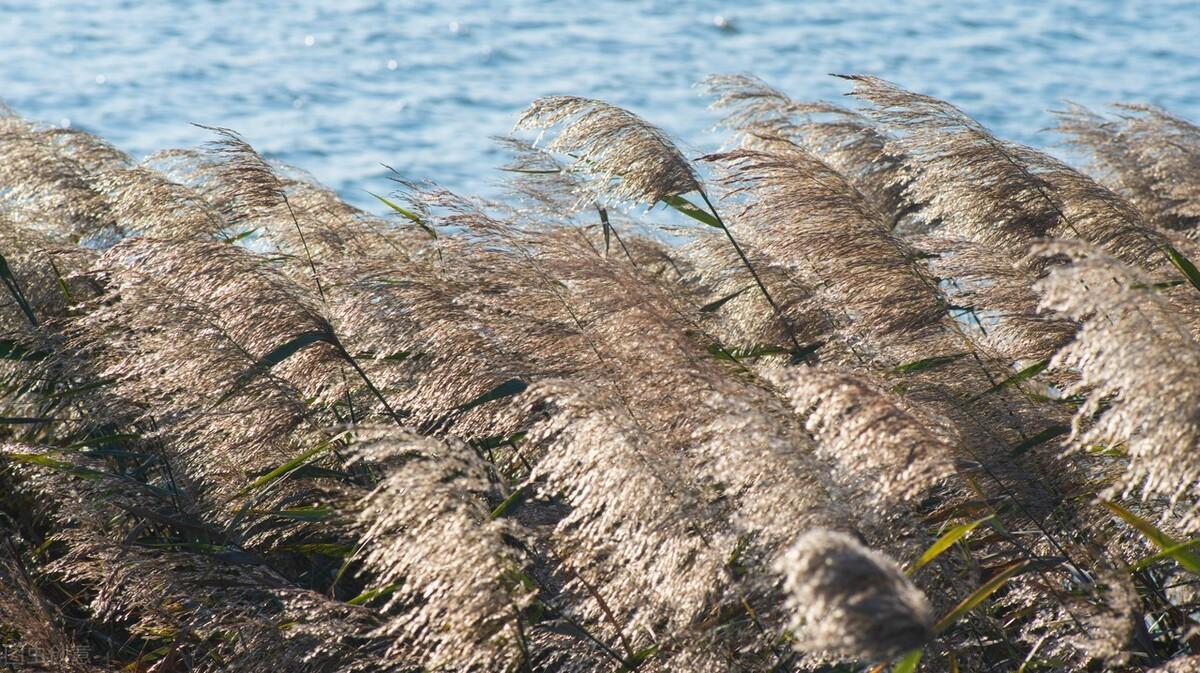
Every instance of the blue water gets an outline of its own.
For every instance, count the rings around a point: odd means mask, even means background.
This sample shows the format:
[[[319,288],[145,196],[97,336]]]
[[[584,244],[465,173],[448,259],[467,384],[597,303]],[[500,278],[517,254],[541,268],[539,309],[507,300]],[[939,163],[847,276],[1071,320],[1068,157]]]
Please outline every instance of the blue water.
[[[710,130],[715,119],[694,83],[707,73],[749,71],[801,98],[835,98],[845,89],[827,72],[868,72],[955,102],[1002,135],[1041,146],[1053,144],[1050,110],[1064,98],[1095,106],[1118,100],[1156,103],[1193,119],[1200,118],[1200,4],[1197,0],[1121,2],[867,0],[856,2],[537,0],[500,1],[384,2],[373,0],[261,2],[0,0],[0,97],[26,116],[90,130],[139,157],[156,149],[195,145],[207,137],[189,121],[239,129],[263,153],[300,166],[360,204],[366,189],[387,190],[385,162],[412,178],[429,178],[470,193],[497,194],[495,167],[503,160],[488,138],[509,131],[518,111],[536,95],[567,93],[601,97],[632,109],[673,133],[690,152],[713,149],[721,140]]]

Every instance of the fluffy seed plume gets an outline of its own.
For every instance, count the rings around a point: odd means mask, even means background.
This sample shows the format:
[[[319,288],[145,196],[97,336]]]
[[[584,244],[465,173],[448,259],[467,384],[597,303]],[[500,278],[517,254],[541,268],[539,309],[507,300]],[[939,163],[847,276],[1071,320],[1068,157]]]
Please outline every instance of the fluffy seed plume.
[[[723,578],[721,549],[729,544],[717,531],[706,531],[705,508],[683,479],[680,461],[637,426],[613,403],[600,403],[576,387],[550,381],[527,393],[527,398],[549,407],[550,413],[532,428],[529,440],[541,453],[531,479],[546,498],[559,498],[571,509],[556,525],[556,537],[564,565],[570,569],[571,588],[588,598],[582,613],[608,631],[618,627],[620,638],[636,637],[637,632],[675,632],[699,618],[709,595],[719,587]],[[606,611],[613,611],[617,624],[607,618]]]
[[[718,163],[727,171],[721,182],[731,189],[730,196],[746,196],[746,202],[738,217],[753,234],[752,243],[801,277],[807,276],[828,295],[829,308],[849,317],[851,335],[881,349],[894,340],[917,340],[935,332],[944,313],[931,282],[918,274],[912,264],[914,252],[892,234],[880,213],[854,187],[822,161],[791,142],[777,136],[751,136],[750,147],[704,158]]]
[[[214,174],[219,180],[212,195],[218,200],[222,211],[231,222],[251,217],[263,211],[279,207],[283,202],[284,196],[283,183],[267,163],[241,136],[231,129],[217,127],[199,126],[215,133],[218,137],[205,147],[216,168]]]
[[[505,539],[517,533],[513,524],[503,519],[491,519],[484,496],[492,490],[483,460],[461,442],[445,443],[384,429],[362,428],[352,451],[384,473],[377,487],[364,500],[359,520],[368,549],[362,560],[380,585],[396,588],[385,608],[389,616],[379,632],[398,638],[392,657],[414,657],[427,670],[506,670],[520,662],[521,652],[520,612],[533,597],[521,582],[521,563]]]
[[[1192,384],[1192,374],[1200,369],[1200,345],[1146,275],[1091,247],[1061,243],[1037,247],[1036,255],[1065,255],[1072,263],[1055,267],[1038,288],[1043,293],[1042,306],[1083,323],[1074,341],[1055,354],[1050,366],[1078,372],[1079,381],[1064,392],[1087,396],[1074,418],[1070,442],[1077,448],[1104,446],[1128,455],[1129,465],[1119,484],[1127,491],[1139,489],[1143,498],[1162,495],[1185,505],[1189,527],[1196,524],[1195,504],[1200,480],[1200,389]]]
[[[329,670],[351,666],[369,635],[369,617],[364,611],[294,587],[264,565],[235,563],[212,555],[166,550],[154,553],[130,544],[114,544],[114,538],[95,530],[70,529],[54,539],[68,551],[47,569],[66,581],[91,588],[93,596],[88,607],[96,623],[127,624],[135,637],[152,638],[161,633],[174,633],[173,649],[178,652],[166,661],[195,659],[189,670],[200,672],[228,671],[235,673],[268,670]]]
[[[1152,223],[1166,228],[1193,232],[1200,221],[1200,181],[1200,127],[1156,107],[1144,105],[1117,105],[1118,114],[1112,117],[1104,117],[1078,105],[1070,105],[1067,109],[1056,113],[1059,118],[1058,130],[1071,145],[1087,153],[1101,181],[1131,200]]]
[[[88,185],[86,170],[32,124],[17,117],[0,117],[0,206],[17,207],[31,211],[40,226],[58,230],[63,234],[78,238],[97,236],[102,240],[115,234],[106,201]]]
[[[4,587],[0,594],[0,660],[13,670],[27,659],[32,664],[42,664],[40,670],[68,673],[90,673],[101,670],[88,664],[88,648],[85,643],[74,640],[63,624],[65,620],[56,607],[40,595],[28,570],[14,551],[18,535],[0,517],[0,530],[6,545],[0,548],[0,586]]]
[[[996,138],[986,128],[951,104],[929,96],[911,92],[876,77],[845,76],[854,83],[853,95],[875,105],[867,113],[894,133],[893,145],[910,158],[910,163],[920,168],[906,192],[912,201],[924,204],[922,216],[928,220],[940,219],[953,232],[1023,252],[1034,240],[1047,237],[1084,239],[1126,260],[1152,265],[1163,262],[1161,237],[1144,225],[1139,213],[1120,197],[1056,159],[1028,147]]]
[[[904,201],[903,192],[910,179],[904,156],[895,146],[889,146],[889,137],[870,119],[857,111],[826,102],[804,102],[795,100],[756,77],[748,75],[720,75],[707,78],[704,83],[710,94],[716,97],[711,107],[729,111],[722,123],[744,134],[763,134],[784,137],[803,146],[841,174],[874,203],[894,226],[914,209]]]
[[[141,166],[133,167],[116,166],[92,173],[91,186],[109,200],[111,212],[117,224],[124,230],[143,234],[184,238],[199,237],[230,237],[223,218],[205,203],[198,193],[188,187],[172,182],[157,172]]]
[[[395,176],[400,189],[364,213],[299,169],[266,161],[230,131],[204,150],[169,150],[137,164],[95,137],[0,116],[0,664],[21,641],[37,647],[61,671],[395,673],[423,670],[539,673],[852,670],[920,648],[922,671],[1056,670],[1191,671],[1200,601],[1191,539],[1200,528],[1200,385],[1200,293],[1161,262],[1160,247],[1197,259],[1195,127],[1139,106],[1079,122],[1108,165],[1095,180],[1029,148],[1001,141],[949,104],[864,77],[855,80],[873,108],[798,102],[750,77],[714,80],[735,132],[707,186],[663,133],[625,111],[585,98],[542,99],[522,119],[522,128],[548,128],[548,148],[509,141],[517,200],[487,201]],[[667,203],[713,226],[661,227],[614,202]],[[910,561],[921,591],[896,568]],[[1174,269],[1197,275],[1177,254]]]
[[[932,235],[922,237],[915,243],[929,256],[928,267],[935,277],[950,280],[942,285],[945,295],[956,306],[963,307],[956,312],[958,319],[978,333],[977,340],[1011,362],[1045,360],[1071,339],[1077,326],[1072,320],[1038,311],[1039,297],[1033,286],[1042,271],[1027,264],[1012,261],[1011,253],[994,244],[948,236]]]
[[[704,79],[702,84],[713,97],[712,109],[728,110],[722,124],[740,130],[761,130],[765,128],[777,129],[789,123],[794,115],[807,114],[814,106],[795,101],[782,91],[774,88],[758,77],[744,74],[713,75]]]
[[[653,205],[663,198],[700,190],[701,186],[694,170],[680,151],[663,132],[631,112],[599,100],[569,96],[554,96],[536,99],[521,115],[516,128],[543,129],[562,124],[561,132],[545,147],[548,151],[570,155],[575,159],[573,169],[596,176],[588,188],[593,198],[606,195],[616,201],[631,201]]]
[[[829,651],[866,661],[880,660],[920,646],[932,635],[933,613],[926,597],[889,557],[866,547],[847,534],[819,529],[802,535],[776,564],[776,570],[783,575],[788,607],[794,612],[790,627],[796,637],[795,646],[802,651]]]
[[[78,129],[70,128],[49,128],[42,131],[43,135],[63,152],[88,172],[92,172],[129,166],[131,161],[128,155],[103,139]]]
[[[818,367],[801,371],[781,368],[769,371],[768,376],[792,402],[796,411],[806,418],[806,428],[816,436],[818,452],[839,465],[841,473],[855,475],[847,481],[856,482],[871,499],[883,503],[920,497],[953,472],[953,446],[947,437],[945,427],[934,424],[903,404],[896,395],[884,391],[863,377],[826,367]]]

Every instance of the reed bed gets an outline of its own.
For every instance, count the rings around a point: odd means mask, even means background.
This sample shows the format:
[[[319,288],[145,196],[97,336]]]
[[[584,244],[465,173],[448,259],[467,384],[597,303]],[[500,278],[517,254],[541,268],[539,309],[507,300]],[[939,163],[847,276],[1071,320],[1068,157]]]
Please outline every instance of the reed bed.
[[[1200,270],[1200,127],[1156,108],[1127,104],[1100,113],[1072,105],[1059,113],[1061,140],[1089,162],[1084,169],[997,136],[951,104],[867,76],[847,76],[851,104],[796,101],[751,76],[717,76],[705,81],[729,137],[721,153],[689,158],[651,122],[601,100],[557,96],[534,101],[506,139],[508,199],[489,202],[397,176],[394,191],[377,196],[386,218],[352,207],[297,169],[264,159],[234,131],[214,127],[212,143],[135,160],[90,134],[0,116],[0,669],[56,671],[248,671],[747,672],[1200,671]]]

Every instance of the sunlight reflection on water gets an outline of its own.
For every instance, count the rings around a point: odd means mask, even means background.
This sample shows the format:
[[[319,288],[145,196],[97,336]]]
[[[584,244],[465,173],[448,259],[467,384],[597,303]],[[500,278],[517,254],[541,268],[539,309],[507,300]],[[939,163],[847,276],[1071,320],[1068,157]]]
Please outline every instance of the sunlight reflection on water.
[[[845,88],[827,72],[868,72],[953,101],[1006,137],[1044,146],[1055,140],[1040,131],[1053,123],[1047,111],[1069,99],[1092,106],[1124,99],[1161,104],[1186,117],[1200,118],[1200,13],[1194,2],[932,2],[704,2],[589,0],[458,1],[427,4],[350,0],[342,2],[26,1],[0,2],[0,96],[25,116],[86,128],[139,156],[164,147],[193,145],[207,139],[190,121],[236,128],[266,154],[303,167],[356,203],[367,203],[363,189],[387,189],[385,162],[414,178],[431,178],[455,189],[495,196],[502,157],[487,137],[508,132],[519,110],[535,96],[565,92],[600,97],[631,108],[674,134],[688,151],[712,150],[719,137],[710,132],[714,119],[693,84],[707,73],[752,71],[799,98],[838,97]]]

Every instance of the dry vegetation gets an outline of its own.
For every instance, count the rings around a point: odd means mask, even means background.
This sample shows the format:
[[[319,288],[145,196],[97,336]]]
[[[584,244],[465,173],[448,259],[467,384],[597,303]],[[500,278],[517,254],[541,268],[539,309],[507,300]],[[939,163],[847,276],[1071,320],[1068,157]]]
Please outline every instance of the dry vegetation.
[[[0,656],[18,671],[179,671],[1197,671],[1200,644],[1200,271],[1200,128],[1152,107],[1122,106],[1102,115],[1075,106],[1059,113],[1061,136],[1090,160],[1086,174],[1036,150],[999,139],[952,105],[869,77],[850,77],[851,107],[795,101],[748,76],[707,81],[731,136],[724,152],[691,160],[649,122],[599,100],[540,98],[521,116],[505,174],[513,197],[498,204],[399,179],[385,219],[351,207],[295,169],[265,161],[234,132],[218,128],[205,148],[165,151],[138,162],[91,135],[0,115],[0,441]]]

